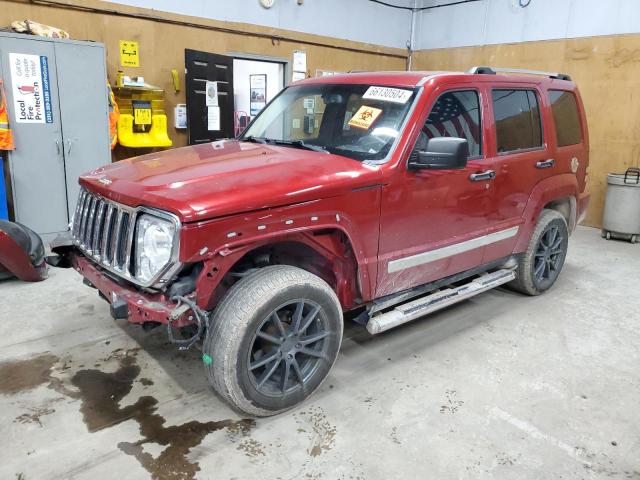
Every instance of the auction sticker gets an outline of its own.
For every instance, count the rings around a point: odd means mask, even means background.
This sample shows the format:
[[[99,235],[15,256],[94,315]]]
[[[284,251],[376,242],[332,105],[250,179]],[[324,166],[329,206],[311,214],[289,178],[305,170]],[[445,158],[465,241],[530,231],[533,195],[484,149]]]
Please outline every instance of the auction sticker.
[[[48,61],[46,56],[14,53],[10,53],[10,66],[16,123],[53,123],[52,104],[51,100]]]
[[[347,125],[363,129],[369,129],[370,127],[375,121],[382,112],[382,110],[377,108],[362,105],[358,110],[352,117],[349,121]]]
[[[409,100],[413,92],[409,90],[395,88],[374,86],[370,86],[365,93],[362,98],[382,101],[386,101],[395,103],[404,104]]]

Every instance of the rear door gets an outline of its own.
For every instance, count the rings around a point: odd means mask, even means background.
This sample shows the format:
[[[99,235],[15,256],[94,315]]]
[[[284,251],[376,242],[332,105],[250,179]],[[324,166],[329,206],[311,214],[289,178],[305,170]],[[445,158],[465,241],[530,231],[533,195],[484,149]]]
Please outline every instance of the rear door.
[[[488,87],[487,95],[489,99],[492,115],[491,141],[488,147],[496,175],[492,183],[490,211],[488,217],[488,232],[499,240],[488,245],[485,251],[484,263],[509,256],[515,246],[523,221],[522,217],[525,207],[535,185],[555,172],[556,166],[549,140],[551,133],[550,125],[542,121],[541,110],[546,107],[546,99],[535,84],[530,85],[519,83],[512,86],[501,84]]]
[[[223,138],[234,138],[234,106],[233,83],[233,58],[227,56],[205,52],[185,49],[186,91],[188,138],[189,145],[211,142]],[[207,82],[217,82],[217,105],[207,105]]]

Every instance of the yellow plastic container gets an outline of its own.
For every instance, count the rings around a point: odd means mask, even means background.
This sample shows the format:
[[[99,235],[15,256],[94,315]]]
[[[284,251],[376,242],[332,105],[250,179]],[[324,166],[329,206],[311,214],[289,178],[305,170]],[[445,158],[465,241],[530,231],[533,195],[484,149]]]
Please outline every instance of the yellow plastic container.
[[[171,147],[172,143],[167,132],[167,118],[164,108],[164,90],[145,83],[144,87],[116,86],[113,90],[120,109],[120,117],[117,123],[118,141],[122,146],[135,148],[152,147]]]

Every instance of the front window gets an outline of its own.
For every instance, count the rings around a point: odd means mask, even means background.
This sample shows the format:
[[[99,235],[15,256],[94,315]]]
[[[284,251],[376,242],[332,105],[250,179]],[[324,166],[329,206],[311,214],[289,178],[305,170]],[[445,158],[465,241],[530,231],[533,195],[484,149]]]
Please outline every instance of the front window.
[[[428,139],[439,137],[453,137],[466,139],[468,143],[468,157],[479,157],[482,153],[482,140],[480,104],[477,91],[470,90],[468,91],[453,91],[442,94],[437,100],[433,106],[419,136],[415,149],[420,150],[426,150]]]
[[[415,98],[415,89],[364,85],[334,84],[290,86],[264,109],[239,139],[329,152],[359,160],[380,160],[386,157],[399,134],[404,121]]]

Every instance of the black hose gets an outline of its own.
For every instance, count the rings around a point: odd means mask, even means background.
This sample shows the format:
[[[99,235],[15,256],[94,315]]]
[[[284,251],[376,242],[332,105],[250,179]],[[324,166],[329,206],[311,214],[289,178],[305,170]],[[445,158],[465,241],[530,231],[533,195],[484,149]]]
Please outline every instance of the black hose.
[[[167,323],[167,332],[169,340],[171,343],[180,345],[179,350],[186,350],[192,347],[209,327],[209,318],[207,312],[198,307],[194,301],[182,296],[178,295],[170,298],[177,303],[176,308],[179,308],[183,304],[187,305],[193,313],[198,327],[197,332],[191,337],[187,339],[181,339],[175,338],[173,334],[172,321],[170,316]]]

